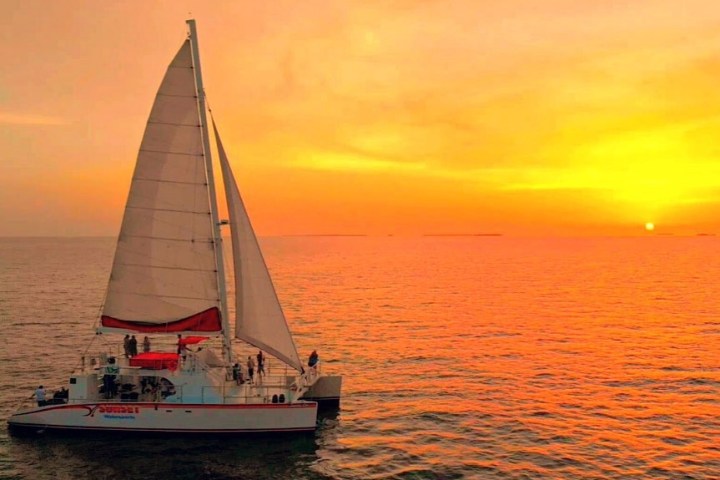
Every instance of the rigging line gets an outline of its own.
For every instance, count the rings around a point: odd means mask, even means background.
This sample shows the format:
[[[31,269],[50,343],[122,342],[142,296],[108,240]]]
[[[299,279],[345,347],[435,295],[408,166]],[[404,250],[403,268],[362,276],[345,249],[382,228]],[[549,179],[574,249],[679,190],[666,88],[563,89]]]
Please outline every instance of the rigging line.
[[[180,296],[166,295],[146,293],[140,293],[127,291],[117,290],[112,289],[113,294],[131,295],[143,297],[162,298],[178,299],[187,300],[197,300],[213,302],[217,301],[216,297],[211,298],[197,297],[190,297]]]
[[[118,263],[117,265],[128,267],[136,267],[154,269],[161,269],[172,270],[185,271],[200,272],[213,273],[216,271],[213,269],[202,269],[183,267],[177,267],[154,265],[141,264],[125,263]]]
[[[126,205],[126,209],[132,209],[145,210],[165,212],[181,213],[186,214],[204,215],[208,215],[211,213],[208,211],[203,212],[191,211],[181,210],[146,207]]]
[[[154,124],[157,125],[164,125],[180,127],[190,127],[199,128],[200,126],[201,125],[193,124],[187,124],[168,122],[164,122],[148,120],[147,124],[150,125]]]
[[[204,156],[202,152],[198,153],[176,152],[167,151],[163,151],[144,149],[140,148],[138,152],[153,153],[172,155],[178,155],[187,156],[202,157]]]
[[[149,178],[142,178],[136,177],[132,180],[143,181],[172,184],[189,185],[200,186],[204,186],[207,184],[204,182],[196,182],[176,181],[159,179]]]

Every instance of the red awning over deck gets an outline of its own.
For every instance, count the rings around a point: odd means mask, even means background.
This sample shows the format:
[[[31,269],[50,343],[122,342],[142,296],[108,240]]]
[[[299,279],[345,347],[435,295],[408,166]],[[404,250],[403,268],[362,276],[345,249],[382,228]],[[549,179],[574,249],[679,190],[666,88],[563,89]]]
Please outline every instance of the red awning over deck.
[[[201,336],[187,336],[189,337],[184,337],[180,339],[179,344],[184,345],[197,344],[209,339],[209,337]]]
[[[177,369],[179,359],[179,355],[175,353],[155,352],[149,352],[145,353],[141,353],[129,359],[130,366],[139,367],[147,369],[158,370],[164,369],[173,370]]]

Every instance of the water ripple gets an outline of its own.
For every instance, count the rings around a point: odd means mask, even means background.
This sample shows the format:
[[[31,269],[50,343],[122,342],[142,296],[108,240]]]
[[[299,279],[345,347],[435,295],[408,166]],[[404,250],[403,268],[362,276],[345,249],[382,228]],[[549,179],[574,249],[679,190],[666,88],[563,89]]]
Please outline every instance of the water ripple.
[[[324,369],[344,375],[343,410],[323,417],[315,437],[292,439],[141,439],[122,443],[113,438],[11,438],[0,430],[0,478],[150,479],[171,476],[175,479],[451,479],[455,478],[530,479],[720,478],[720,350],[718,238],[577,239],[447,238],[293,238],[263,238],[262,245],[302,355],[319,346]],[[103,297],[114,246],[112,239],[0,239],[0,334],[6,341],[0,352],[0,411],[5,419],[39,382],[60,386],[86,346]]]

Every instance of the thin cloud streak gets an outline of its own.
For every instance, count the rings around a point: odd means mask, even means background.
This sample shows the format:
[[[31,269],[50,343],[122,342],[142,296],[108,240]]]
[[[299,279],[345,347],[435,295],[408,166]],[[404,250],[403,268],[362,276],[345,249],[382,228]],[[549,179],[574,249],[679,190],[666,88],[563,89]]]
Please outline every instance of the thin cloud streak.
[[[70,125],[69,121],[63,118],[44,115],[4,112],[0,112],[0,124],[5,125],[32,126],[55,126]]]

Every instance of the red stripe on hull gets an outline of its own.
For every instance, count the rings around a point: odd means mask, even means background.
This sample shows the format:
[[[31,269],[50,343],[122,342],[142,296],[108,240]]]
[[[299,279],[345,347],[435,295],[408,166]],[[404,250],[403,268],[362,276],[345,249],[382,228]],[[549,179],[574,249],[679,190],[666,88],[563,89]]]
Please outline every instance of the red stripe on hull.
[[[104,431],[121,432],[154,433],[196,433],[200,434],[207,433],[270,433],[293,432],[312,432],[316,430],[316,427],[298,428],[256,429],[154,429],[132,428],[94,427],[51,426],[41,424],[15,424],[10,427],[17,429],[35,429],[65,431]]]
[[[123,320],[103,315],[101,319],[102,326],[109,328],[114,328],[130,330],[142,333],[159,333],[188,331],[201,332],[217,332],[222,330],[219,310],[216,306],[209,309],[186,318],[161,324],[154,324],[138,321]]]
[[[141,402],[96,402],[98,403],[75,404],[68,404],[44,407],[24,412],[15,413],[8,419],[8,423],[12,423],[12,417],[26,415],[36,413],[41,411],[82,409],[86,409],[101,406],[106,406],[143,407],[157,409],[186,409],[190,408],[199,410],[208,409],[240,410],[247,409],[279,409],[302,408],[314,408],[316,402],[307,402],[287,404],[203,404],[162,403]]]

